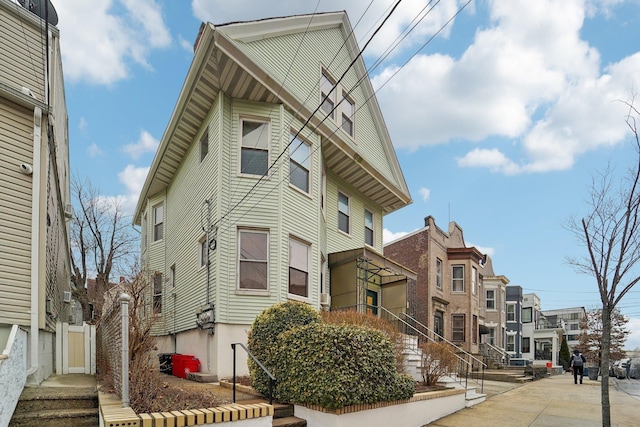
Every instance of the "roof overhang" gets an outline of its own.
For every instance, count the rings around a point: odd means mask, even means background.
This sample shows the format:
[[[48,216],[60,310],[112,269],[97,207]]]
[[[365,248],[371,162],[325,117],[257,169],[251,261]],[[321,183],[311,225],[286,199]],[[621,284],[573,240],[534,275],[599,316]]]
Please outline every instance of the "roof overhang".
[[[350,144],[340,138],[335,128],[320,119],[307,107],[278,81],[247,56],[225,33],[232,33],[231,27],[223,26],[221,31],[211,24],[202,24],[192,63],[141,192],[134,215],[134,223],[140,225],[141,215],[146,199],[164,190],[169,186],[186,153],[199,131],[221,90],[230,97],[254,101],[281,104],[304,122],[311,116],[310,125],[322,136],[322,151],[327,167],[340,178],[357,188],[375,203],[381,206],[385,214],[412,203],[408,189],[399,187],[383,175],[371,164],[363,159]],[[325,15],[320,23],[323,27],[344,25],[345,14],[341,12]],[[291,21],[305,18],[308,24],[308,17],[289,17]],[[260,37],[260,32],[256,30],[252,37]]]
[[[415,281],[417,280],[417,273],[367,247],[364,247],[345,251],[330,253],[328,257],[328,262],[329,268],[334,268],[341,265],[348,264],[363,260],[368,261],[376,272],[382,279],[381,284],[385,284],[385,278],[389,279],[400,276]],[[393,283],[393,280],[388,281]]]

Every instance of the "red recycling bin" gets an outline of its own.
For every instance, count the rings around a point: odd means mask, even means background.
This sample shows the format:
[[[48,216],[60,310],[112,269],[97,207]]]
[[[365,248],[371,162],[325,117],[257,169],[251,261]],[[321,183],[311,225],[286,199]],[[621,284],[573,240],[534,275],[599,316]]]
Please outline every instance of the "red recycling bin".
[[[547,362],[546,365],[547,368],[552,368],[552,362]]]
[[[172,354],[172,375],[182,378],[186,378],[188,372],[199,372],[200,368],[200,362],[197,358],[192,355],[176,354]]]

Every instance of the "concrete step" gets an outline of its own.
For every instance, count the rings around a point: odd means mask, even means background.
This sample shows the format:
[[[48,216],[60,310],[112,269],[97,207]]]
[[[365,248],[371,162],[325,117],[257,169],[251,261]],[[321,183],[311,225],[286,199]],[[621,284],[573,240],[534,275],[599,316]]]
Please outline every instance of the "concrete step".
[[[273,419],[280,418],[290,417],[294,415],[294,406],[289,404],[275,403],[273,404],[274,410],[274,412]]]
[[[468,388],[465,397],[465,405],[467,408],[483,402],[487,399],[487,394],[477,393],[475,388]]]
[[[27,413],[38,410],[77,408],[98,408],[98,397],[96,389],[92,387],[25,387],[21,395],[14,413]]]
[[[274,418],[272,424],[273,427],[306,427],[307,425],[306,420],[293,416],[288,417],[280,418]]]
[[[65,425],[73,425],[74,427],[97,426],[99,423],[99,408],[82,408],[80,409],[55,409],[39,410],[26,413],[15,413],[9,423],[9,427],[57,427]]]

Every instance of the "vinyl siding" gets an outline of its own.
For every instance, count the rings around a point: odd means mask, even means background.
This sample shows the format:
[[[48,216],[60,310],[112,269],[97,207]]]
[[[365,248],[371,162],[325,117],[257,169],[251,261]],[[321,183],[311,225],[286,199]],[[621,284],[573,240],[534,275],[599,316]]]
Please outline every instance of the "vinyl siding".
[[[313,112],[321,102],[320,90],[318,84],[322,67],[327,68],[331,76],[336,80],[341,77],[357,53],[349,54],[346,45],[343,46],[343,35],[340,29],[335,28],[305,33],[300,33],[263,39],[242,45],[254,60],[271,73],[290,91]],[[361,86],[355,87],[358,82],[358,77],[352,68],[340,83],[340,87],[346,92],[353,90],[349,95],[355,102],[356,111],[354,141],[340,130],[335,135],[349,142],[361,156],[392,182],[396,181],[378,132],[387,130],[377,128],[371,111],[372,105],[367,98]],[[341,90],[337,95],[338,101],[342,95]],[[293,62],[297,66],[289,68]]]
[[[3,5],[0,9],[0,60],[0,82],[18,91],[23,87],[28,87],[39,101],[45,102],[44,83],[45,46],[43,34],[45,28],[40,26],[40,20],[34,15],[15,3],[9,10]],[[49,27],[56,33],[55,27]]]
[[[32,177],[21,174],[18,168],[22,162],[32,163],[33,150],[33,113],[27,109],[0,98],[0,171],[0,319],[0,323],[17,323],[24,326],[29,325],[30,297],[31,245]]]

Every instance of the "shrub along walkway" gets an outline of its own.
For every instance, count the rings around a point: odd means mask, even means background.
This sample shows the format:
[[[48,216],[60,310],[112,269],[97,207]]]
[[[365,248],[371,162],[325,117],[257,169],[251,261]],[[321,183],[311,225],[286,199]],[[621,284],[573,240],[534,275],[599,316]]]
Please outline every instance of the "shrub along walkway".
[[[582,427],[601,426],[601,406],[600,379],[593,381],[585,377],[582,385],[573,383],[573,376],[566,374],[549,377],[524,384],[502,393],[493,395],[484,402],[433,422],[428,426],[441,427],[454,427],[458,426],[491,427],[498,425],[539,427],[556,426],[578,426]],[[637,426],[640,413],[637,400],[611,385],[609,389],[610,397],[612,426]]]

